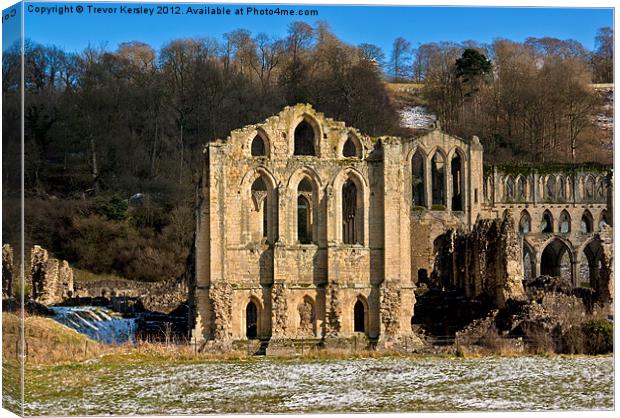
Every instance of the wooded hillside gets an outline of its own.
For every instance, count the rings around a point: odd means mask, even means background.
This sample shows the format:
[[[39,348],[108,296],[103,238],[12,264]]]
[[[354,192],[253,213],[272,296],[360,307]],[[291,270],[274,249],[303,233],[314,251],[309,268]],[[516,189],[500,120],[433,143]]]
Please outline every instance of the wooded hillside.
[[[445,130],[466,138],[478,135],[485,146],[485,156],[490,160],[566,161],[609,158],[611,151],[599,145],[612,137],[594,126],[592,120],[601,110],[601,103],[589,85],[593,81],[607,80],[608,32],[602,31],[599,49],[592,54],[575,42],[550,39],[530,39],[523,44],[501,39],[488,46],[475,43],[423,45],[414,50],[402,39],[389,61],[381,49],[371,44],[347,45],[336,37],[324,23],[313,27],[298,21],[290,25],[287,37],[277,38],[240,29],[226,34],[223,38],[177,39],[157,50],[142,42],[126,42],[113,51],[90,47],[77,54],[29,41],[25,44],[25,129],[26,249],[36,242],[77,267],[99,273],[112,273],[137,280],[159,280],[180,275],[193,242],[194,210],[203,144],[212,139],[225,137],[230,130],[260,121],[291,104],[307,102],[334,119],[341,120],[371,135],[408,135],[413,132],[401,127],[397,104],[391,100],[385,83],[392,78],[421,83],[419,100],[437,114]],[[20,180],[20,58],[18,46],[3,54],[3,242],[15,242],[18,234]]]

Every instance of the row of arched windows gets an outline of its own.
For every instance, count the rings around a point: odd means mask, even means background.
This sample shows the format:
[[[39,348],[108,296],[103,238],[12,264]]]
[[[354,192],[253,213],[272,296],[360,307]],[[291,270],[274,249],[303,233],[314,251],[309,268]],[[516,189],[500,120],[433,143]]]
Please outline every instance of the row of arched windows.
[[[293,156],[318,156],[318,151],[319,135],[318,131],[308,120],[304,119],[294,129]],[[361,158],[363,155],[363,148],[361,143],[357,137],[353,134],[349,133],[347,138],[343,145],[342,152],[342,156],[348,158]],[[269,145],[267,137],[263,132],[258,132],[252,140],[250,147],[252,157],[269,157]]]
[[[449,165],[446,162],[446,158],[440,150],[435,151],[433,155],[428,161],[430,165],[429,174],[426,167],[427,161],[422,151],[419,148],[414,154],[411,161],[412,177],[412,202],[414,206],[423,207],[427,207],[430,203],[431,207],[446,207],[450,203],[450,209],[454,211],[460,211],[464,210],[464,162],[460,152],[456,151],[450,160]],[[446,180],[447,173],[446,172],[449,167],[449,179],[452,192],[450,202],[446,202],[448,197],[447,188],[448,183]],[[430,186],[430,202],[427,200],[427,186]],[[430,179],[426,178],[430,175]]]
[[[538,274],[565,278],[578,287],[588,287],[598,292],[600,286],[602,250],[600,239],[594,238],[586,242],[581,251],[573,248],[568,241],[555,237],[542,248],[538,259],[534,248],[527,241],[523,240],[523,266],[524,278],[531,278]],[[536,269],[537,263],[541,263],[537,273]]]
[[[358,244],[363,244],[364,218],[364,208],[363,197],[360,185],[349,176],[343,183],[340,191],[342,243],[351,245]],[[303,177],[296,188],[296,241],[301,244],[308,244],[316,242],[317,236],[317,211],[319,207],[317,185],[308,177]],[[255,237],[272,241],[275,237],[275,215],[277,211],[277,205],[275,201],[275,190],[268,190],[267,183],[262,174],[254,180],[251,186],[251,198],[254,203],[253,212],[250,217],[258,215],[258,219],[249,222],[254,224]]]
[[[319,330],[317,328],[317,314],[314,300],[309,296],[305,296],[297,308],[299,316],[298,331],[301,335],[317,336]],[[245,322],[246,330],[245,334],[248,339],[255,339],[261,337],[261,327],[262,309],[262,305],[257,298],[251,297],[245,307]],[[352,328],[354,332],[365,333],[369,333],[369,312],[368,303],[365,297],[358,295],[354,301],[352,308],[353,318]]]
[[[552,175],[544,176],[539,178],[537,187],[534,187],[534,177],[530,176],[526,177],[522,175],[516,177],[509,175],[500,180],[500,191],[501,200],[508,202],[515,201],[528,201],[533,199],[535,194],[540,200],[557,201],[564,201],[572,199],[575,197],[582,200],[598,200],[606,198],[607,188],[607,179],[603,176],[596,177],[591,174],[578,177],[577,182],[573,184],[573,178],[560,175]],[[488,177],[485,182],[485,196],[490,200],[490,194],[493,187],[492,178]]]
[[[538,232],[545,233],[554,233],[554,221],[553,216],[549,210],[546,210],[542,216]],[[593,233],[594,221],[592,214],[586,209],[582,215],[580,225],[580,232],[584,234]],[[527,210],[523,210],[519,222],[519,232],[522,234],[527,234],[533,232],[531,218]],[[571,232],[571,218],[569,212],[564,209],[559,216],[559,229],[558,233],[565,234]],[[607,224],[607,213],[605,209],[601,213],[599,221],[599,229],[602,225]]]

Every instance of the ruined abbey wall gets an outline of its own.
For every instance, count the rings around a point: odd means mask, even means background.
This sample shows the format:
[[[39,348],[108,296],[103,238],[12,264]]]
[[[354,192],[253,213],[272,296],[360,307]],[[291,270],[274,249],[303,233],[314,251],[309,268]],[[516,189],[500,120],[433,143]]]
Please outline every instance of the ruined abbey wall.
[[[197,232],[197,271],[195,296],[198,316],[194,335],[197,339],[218,341],[251,338],[347,337],[361,332],[371,339],[397,339],[411,334],[415,284],[421,268],[431,269],[433,262],[432,241],[445,231],[446,225],[470,225],[482,210],[482,148],[477,140],[463,141],[435,129],[416,138],[368,137],[354,129],[325,117],[306,104],[289,107],[262,123],[233,131],[227,139],[211,142],[205,148],[202,200]],[[298,153],[297,146],[310,148]],[[425,227],[427,238],[418,232]]]

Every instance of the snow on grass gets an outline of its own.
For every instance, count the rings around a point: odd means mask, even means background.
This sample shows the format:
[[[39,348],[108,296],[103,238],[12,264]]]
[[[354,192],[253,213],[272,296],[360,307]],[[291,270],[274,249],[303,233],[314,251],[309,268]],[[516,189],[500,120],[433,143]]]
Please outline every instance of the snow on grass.
[[[101,414],[167,414],[341,412],[404,411],[607,409],[613,408],[613,359],[609,357],[584,357],[562,358],[523,357],[518,358],[456,359],[400,359],[392,358],[327,361],[280,361],[268,358],[260,361],[157,365],[137,365],[99,370],[93,384],[81,387],[80,396],[50,397],[27,403],[26,410],[28,415]]]
[[[407,107],[403,108],[400,112],[401,118],[401,122],[402,126],[415,129],[431,129],[436,121],[436,116],[429,112],[427,108],[423,106],[414,106],[412,107]]]

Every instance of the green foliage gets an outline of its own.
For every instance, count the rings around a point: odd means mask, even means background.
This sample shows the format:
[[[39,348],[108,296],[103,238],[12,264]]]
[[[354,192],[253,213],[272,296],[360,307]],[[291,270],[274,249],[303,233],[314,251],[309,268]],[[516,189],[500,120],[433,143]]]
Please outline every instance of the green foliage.
[[[613,352],[613,324],[606,320],[602,319],[586,321],[582,326],[586,349],[587,354],[604,354]]]
[[[128,207],[128,201],[124,199],[118,194],[114,194],[107,198],[103,197],[98,197],[95,201],[95,211],[101,215],[105,216],[108,220],[119,221],[125,219],[126,214]]]
[[[439,204],[434,204],[433,206],[432,204],[431,210],[436,211],[445,211],[447,206]]]
[[[485,56],[475,49],[470,48],[466,48],[460,58],[456,60],[456,71],[457,77],[461,78],[465,81],[488,74],[492,71],[492,63]]]
[[[613,166],[596,162],[572,164],[574,163],[561,163],[557,162],[535,163],[521,161],[517,162],[513,162],[494,165],[484,165],[485,175],[490,174],[494,166],[500,173],[516,176],[520,174],[525,176],[536,173],[542,175],[561,173],[565,175],[570,174],[575,174],[580,172],[607,173]]]

